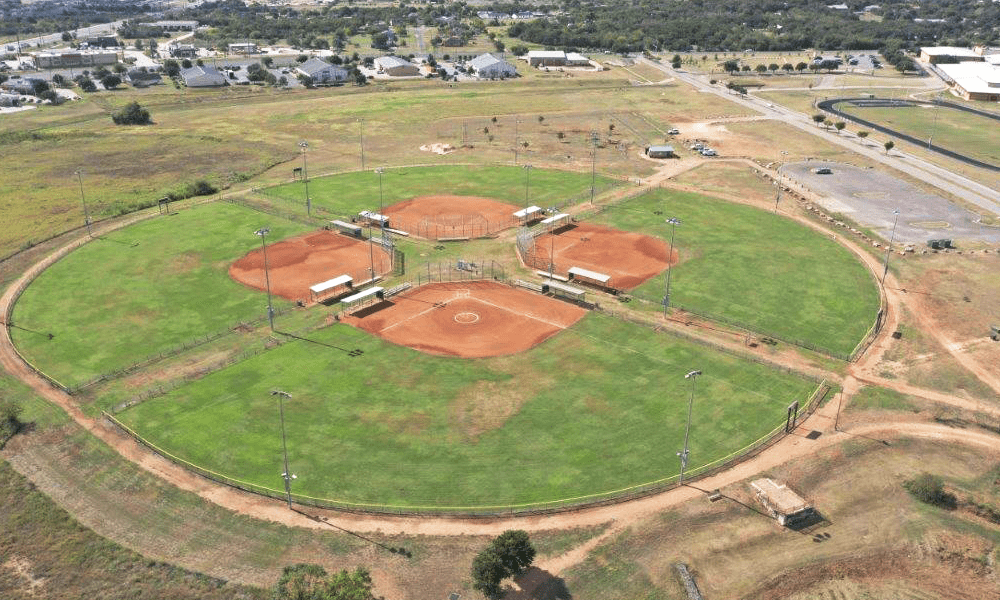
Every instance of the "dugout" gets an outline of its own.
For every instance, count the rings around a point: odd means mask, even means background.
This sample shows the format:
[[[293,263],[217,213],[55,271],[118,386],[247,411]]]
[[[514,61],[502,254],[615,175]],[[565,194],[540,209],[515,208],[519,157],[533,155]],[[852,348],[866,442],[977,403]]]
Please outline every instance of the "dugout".
[[[317,284],[309,287],[313,301],[318,302],[325,296],[335,295],[338,293],[345,293],[353,288],[353,278],[345,274]]]
[[[611,276],[609,275],[592,271],[578,267],[571,267],[568,271],[568,280],[592,285],[614,292],[618,291],[611,285]]]
[[[763,477],[750,483],[757,499],[771,515],[783,526],[795,524],[813,517],[815,513],[813,506],[785,485]]]

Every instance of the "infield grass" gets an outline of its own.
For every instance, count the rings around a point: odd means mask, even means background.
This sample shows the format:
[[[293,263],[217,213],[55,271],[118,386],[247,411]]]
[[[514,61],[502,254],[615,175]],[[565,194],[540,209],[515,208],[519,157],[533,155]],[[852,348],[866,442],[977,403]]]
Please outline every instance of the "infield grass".
[[[874,278],[852,253],[833,241],[800,224],[753,207],[726,202],[698,194],[660,188],[602,212],[594,221],[629,231],[640,231],[669,241],[671,228],[664,219],[676,216],[681,222],[676,231],[675,246],[680,258],[671,275],[671,305],[744,326],[755,331],[791,341],[803,342],[834,354],[849,354],[873,324],[880,302]],[[649,308],[659,310],[665,287],[665,272],[635,289],[632,294],[656,304]]]
[[[271,227],[270,241],[276,241],[307,230],[305,226],[234,205],[215,203],[151,219],[95,239],[48,268],[25,291],[13,309],[13,342],[31,363],[66,386],[73,386],[207,334],[213,334],[244,321],[266,316],[266,296],[228,278],[229,263],[261,245],[254,231],[266,225]],[[291,304],[275,297],[276,310]]]
[[[573,327],[527,352],[507,357],[467,360],[432,356],[386,342],[343,324],[311,333],[312,341],[287,344],[125,411],[118,417],[154,444],[201,467],[278,491],[280,487],[281,441],[273,388],[292,394],[285,407],[290,467],[298,477],[293,486],[297,494],[347,502],[436,507],[476,507],[552,501],[614,490],[674,475],[679,467],[675,453],[682,446],[690,382],[682,376],[695,367],[706,373],[697,383],[691,441],[693,467],[709,462],[755,441],[783,421],[786,406],[793,400],[806,400],[816,383],[593,312]],[[364,355],[354,358],[332,347],[364,349]]]
[[[587,173],[535,168],[528,174],[521,166],[493,166],[450,165],[429,167],[386,169],[382,177],[383,206],[387,207],[401,201],[424,195],[456,195],[484,197],[521,206],[525,204],[526,182],[529,202],[543,207],[572,198],[589,198],[591,175]],[[308,185],[313,204],[335,215],[353,215],[362,210],[379,210],[379,175],[371,171],[360,171],[319,178],[311,178]],[[303,209],[306,183],[299,181],[267,189],[265,195],[286,206]],[[615,185],[624,185],[622,181],[598,175],[595,186],[599,192]]]

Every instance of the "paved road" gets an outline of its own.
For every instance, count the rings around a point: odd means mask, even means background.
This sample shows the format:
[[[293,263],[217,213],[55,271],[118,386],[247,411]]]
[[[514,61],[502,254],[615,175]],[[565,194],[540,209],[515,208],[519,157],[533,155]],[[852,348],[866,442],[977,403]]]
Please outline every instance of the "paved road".
[[[773,119],[778,120],[837,145],[844,147],[873,161],[900,170],[928,184],[938,188],[994,214],[1000,215],[1000,204],[995,200],[1000,194],[997,190],[986,186],[924,160],[898,151],[886,155],[878,148],[864,145],[864,141],[849,132],[837,133],[818,128],[810,116],[782,106],[772,105],[764,100],[750,96],[741,97],[718,85],[711,85],[705,76],[692,74],[682,70],[674,70],[666,65],[641,57],[637,60],[672,75],[705,93],[711,93],[759,112]]]
[[[116,30],[124,21],[119,20],[114,22],[94,25],[74,30],[78,39],[92,36],[105,35],[114,35]],[[40,35],[20,39],[22,47],[34,47],[61,42],[62,31],[57,33]]]

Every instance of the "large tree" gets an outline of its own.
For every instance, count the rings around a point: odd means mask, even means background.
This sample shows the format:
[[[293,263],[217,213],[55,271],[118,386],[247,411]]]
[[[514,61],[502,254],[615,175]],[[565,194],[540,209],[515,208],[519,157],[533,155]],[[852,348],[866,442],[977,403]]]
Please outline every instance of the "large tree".
[[[499,598],[502,591],[499,583],[505,578],[522,574],[532,563],[536,553],[530,542],[528,534],[522,530],[508,530],[496,538],[481,552],[475,557],[472,566],[473,587],[489,598]]]
[[[139,105],[138,102],[133,101],[127,104],[119,111],[114,113],[112,116],[114,123],[120,125],[140,125],[151,124],[151,120],[149,111]]]
[[[371,577],[366,569],[359,567],[353,571],[342,570],[330,576],[322,566],[311,564],[297,564],[285,567],[279,580],[272,591],[272,600],[382,600],[373,594]]]

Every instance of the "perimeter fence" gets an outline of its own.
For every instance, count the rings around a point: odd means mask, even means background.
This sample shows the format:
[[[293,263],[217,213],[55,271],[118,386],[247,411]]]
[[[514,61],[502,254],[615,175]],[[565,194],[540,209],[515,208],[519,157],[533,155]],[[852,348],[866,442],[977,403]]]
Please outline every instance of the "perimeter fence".
[[[618,503],[659,493],[676,485],[678,474],[610,491],[539,502],[504,505],[480,506],[414,506],[359,502],[316,497],[293,493],[287,495],[283,490],[235,478],[200,466],[175,455],[144,438],[105,410],[103,417],[144,447],[186,469],[210,480],[240,490],[283,501],[289,497],[294,502],[305,506],[368,514],[394,514],[418,516],[451,516],[488,518],[507,515],[528,515],[570,511],[581,508]],[[757,440],[723,457],[688,470],[684,473],[688,479],[708,476],[755,455],[776,442],[786,435],[786,410],[781,410],[781,424]],[[794,415],[799,420],[810,414],[830,392],[831,388],[824,380],[815,389]]]

